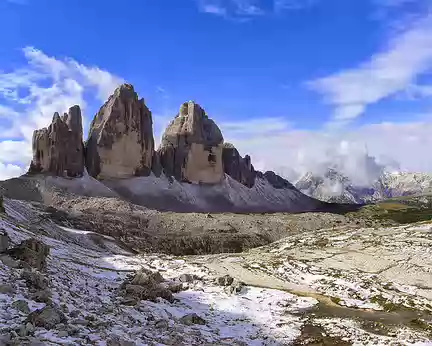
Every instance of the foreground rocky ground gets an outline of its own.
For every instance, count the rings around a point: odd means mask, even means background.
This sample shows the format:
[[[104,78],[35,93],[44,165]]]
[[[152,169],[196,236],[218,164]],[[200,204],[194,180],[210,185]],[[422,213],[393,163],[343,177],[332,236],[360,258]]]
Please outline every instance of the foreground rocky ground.
[[[180,222],[183,226],[227,223],[245,234],[264,232],[281,240],[270,244],[268,238],[262,247],[235,254],[202,254],[185,256],[187,251],[177,256],[150,252],[142,253],[131,247],[134,241],[145,240],[140,233],[127,239],[109,236],[115,229],[112,217],[95,221],[106,222],[105,234],[94,233],[90,220],[83,218],[79,229],[77,218],[86,214],[75,201],[75,212],[66,213],[23,202],[5,200],[6,214],[0,214],[0,232],[8,232],[0,238],[0,345],[293,345],[349,345],[353,344],[426,345],[432,341],[432,224],[424,223],[401,226],[383,226],[368,220],[356,220],[337,215],[320,214],[242,216],[156,213],[150,220],[158,225],[165,225],[166,233]],[[201,231],[191,232],[186,228],[183,243],[175,241],[176,249],[185,249],[184,244],[200,237]],[[220,239],[231,232],[227,229],[216,234]],[[176,238],[181,237],[182,227],[177,227]],[[90,212],[88,218],[97,214]]]

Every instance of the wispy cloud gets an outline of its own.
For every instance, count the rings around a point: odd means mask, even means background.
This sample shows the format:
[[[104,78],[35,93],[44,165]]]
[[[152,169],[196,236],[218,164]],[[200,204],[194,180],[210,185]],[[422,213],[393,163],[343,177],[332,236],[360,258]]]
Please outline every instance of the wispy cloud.
[[[416,82],[417,77],[430,71],[432,67],[432,13],[428,14],[394,37],[390,41],[382,51],[374,55],[367,61],[354,68],[342,71],[332,75],[309,82],[307,86],[322,94],[326,102],[335,106],[333,121],[345,121],[354,119],[364,113],[369,106],[397,93],[403,91]]]
[[[274,9],[276,13],[279,13],[286,10],[297,10],[309,7],[318,3],[321,0],[274,0]]]
[[[91,91],[100,102],[104,102],[113,91],[123,80],[97,67],[83,65],[70,58],[61,59],[49,56],[33,47],[25,47],[23,52],[28,64],[16,70],[0,74],[0,167],[12,173],[16,172],[16,167],[23,169],[27,166],[31,157],[31,137],[34,129],[47,126],[55,112],[63,112],[75,104],[79,104],[85,112],[87,103],[85,95]],[[5,178],[3,173],[0,178]]]
[[[224,17],[228,19],[243,19],[252,18],[258,16],[275,14],[287,10],[298,10],[309,6],[317,2],[319,0],[272,0],[271,6],[265,0],[196,0],[201,12],[207,13]]]

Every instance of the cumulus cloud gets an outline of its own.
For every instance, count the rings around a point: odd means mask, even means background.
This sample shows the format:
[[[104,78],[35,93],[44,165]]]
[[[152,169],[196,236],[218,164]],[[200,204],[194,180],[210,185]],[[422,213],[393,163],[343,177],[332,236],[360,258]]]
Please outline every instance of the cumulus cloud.
[[[10,164],[4,164],[0,161],[0,181],[19,176],[25,173],[25,171],[21,166]]]
[[[384,171],[413,171],[432,172],[432,162],[425,153],[425,148],[432,148],[432,123],[426,115],[423,121],[400,123],[382,123],[366,125],[362,127],[349,130],[335,131],[319,129],[315,131],[299,130],[291,127],[289,123],[274,125],[280,127],[280,131],[273,132],[270,136],[265,127],[261,133],[258,127],[248,133],[244,131],[240,134],[232,129],[232,125],[227,126],[221,121],[221,127],[226,140],[236,145],[242,155],[250,154],[255,167],[261,170],[274,170],[294,182],[307,172],[322,173],[330,167],[345,175],[358,185],[367,185],[374,181]],[[271,122],[271,119],[262,119],[258,122]],[[244,123],[247,129],[249,121]],[[236,127],[241,128],[240,122]]]
[[[98,101],[103,102],[123,80],[116,76],[97,67],[83,65],[70,58],[61,59],[50,56],[39,50],[32,47],[27,47],[22,50],[27,61],[26,65],[18,69],[0,74],[0,168],[2,172],[0,175],[3,179],[20,173],[26,168],[31,158],[31,138],[34,129],[47,126],[55,112],[65,112],[70,107],[76,104],[80,105],[85,113],[87,105],[86,98],[87,93],[93,93]],[[20,171],[15,167],[20,167]]]
[[[430,72],[432,68],[432,12],[429,13],[413,23],[402,32],[393,37],[381,51],[356,67],[338,72],[329,76],[308,82],[309,87],[323,95],[325,101],[335,107],[333,121],[345,121],[354,119],[364,113],[369,106],[398,93],[407,90],[411,85],[416,84],[416,80],[420,75]]]

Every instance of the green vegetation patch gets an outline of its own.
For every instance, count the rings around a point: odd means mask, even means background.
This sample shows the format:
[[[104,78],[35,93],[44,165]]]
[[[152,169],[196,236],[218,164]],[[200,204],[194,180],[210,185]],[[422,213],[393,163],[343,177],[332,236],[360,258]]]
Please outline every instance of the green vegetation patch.
[[[427,222],[432,221],[432,207],[421,205],[407,204],[400,201],[390,200],[378,204],[365,206],[358,211],[350,214],[351,217],[358,218],[365,218],[383,221],[393,221],[399,224],[406,224],[420,222]]]

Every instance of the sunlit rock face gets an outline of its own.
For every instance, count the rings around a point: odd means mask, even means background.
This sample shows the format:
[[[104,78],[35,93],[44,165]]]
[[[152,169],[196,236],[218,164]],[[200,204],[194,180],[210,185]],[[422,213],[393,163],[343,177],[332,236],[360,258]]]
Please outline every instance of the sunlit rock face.
[[[81,177],[84,172],[84,150],[82,137],[83,133],[81,111],[79,106],[74,106],[69,109],[69,112],[61,116],[57,113],[54,114],[52,122],[48,128],[44,128],[34,131],[32,140],[33,158],[29,169],[29,173],[46,173],[58,176],[73,177]]]
[[[213,184],[218,183],[223,180],[224,176],[223,161],[222,163],[223,138],[222,134],[219,128],[213,120],[209,119],[204,110],[197,104],[191,101],[182,105],[178,114],[164,132],[158,153],[164,173],[168,176],[173,176],[176,180],[194,183]]]
[[[146,176],[150,174],[153,160],[154,144],[151,113],[145,104],[143,99],[139,99],[131,84],[122,84],[101,108],[92,122],[88,141],[86,147],[86,167],[91,176],[99,178],[127,178],[135,176]]]

